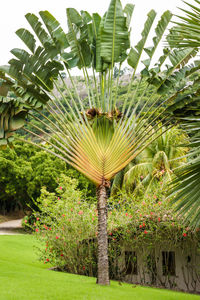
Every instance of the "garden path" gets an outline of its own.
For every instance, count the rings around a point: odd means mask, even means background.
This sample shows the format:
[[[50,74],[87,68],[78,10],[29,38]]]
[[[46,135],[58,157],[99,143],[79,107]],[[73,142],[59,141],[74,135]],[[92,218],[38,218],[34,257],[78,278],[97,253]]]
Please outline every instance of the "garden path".
[[[13,220],[5,222],[0,224],[0,235],[14,235],[19,234],[19,231],[18,230],[22,229],[22,224],[21,226],[22,220],[23,219],[16,219],[18,220]]]

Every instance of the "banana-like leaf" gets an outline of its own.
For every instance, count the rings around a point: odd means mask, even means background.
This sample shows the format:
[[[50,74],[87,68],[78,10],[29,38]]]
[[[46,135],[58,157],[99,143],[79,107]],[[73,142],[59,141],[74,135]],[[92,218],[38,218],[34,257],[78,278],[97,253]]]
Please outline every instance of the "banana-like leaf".
[[[40,14],[41,17],[49,32],[56,46],[61,49],[66,49],[69,45],[68,41],[66,37],[66,34],[61,27],[59,22],[47,11],[41,11]]]
[[[112,65],[117,62],[123,62],[127,56],[126,51],[130,48],[129,34],[130,36],[129,27],[131,18],[134,6],[128,3],[123,11],[121,4],[119,0],[112,0],[109,7],[107,12],[101,20],[100,24],[98,25],[98,31],[96,30],[97,34],[96,41],[96,59],[95,66],[97,71],[100,72],[104,71],[108,69],[109,65]]]
[[[104,25],[101,32],[101,49],[100,54],[103,60],[107,63],[120,62],[125,58],[126,54],[126,50],[130,47],[129,42],[129,33],[126,24],[126,18],[123,11],[121,4],[119,0],[112,0],[108,9],[107,13],[105,17]],[[130,14],[129,17],[130,19]]]
[[[152,72],[152,76],[146,80],[157,87],[157,92],[162,95],[168,93],[169,89],[175,87],[175,86],[178,81],[179,84],[180,79],[186,77],[187,73],[187,68],[184,69],[184,67],[188,62],[190,59],[194,57],[197,53],[197,49],[191,48],[187,49],[176,49],[171,52],[167,57],[169,57],[171,64],[172,65],[167,65],[167,71],[162,73],[162,75],[158,77],[155,73],[156,72]],[[160,66],[159,69],[160,71]]]
[[[131,50],[128,57],[128,63],[132,68],[136,70],[142,54],[144,49],[145,44],[152,26],[155,18],[156,16],[156,14],[154,10],[152,10],[148,13],[148,17],[145,23],[144,28],[141,34],[142,36],[141,40],[139,41],[135,47],[136,48],[131,48]]]
[[[72,8],[68,8],[66,12],[67,12],[67,16],[69,32],[67,33],[67,37],[71,50],[72,53],[74,57],[78,58],[78,62],[77,65],[80,69],[83,67],[89,67],[91,64],[91,59],[90,48],[86,40],[79,41],[80,28],[83,24],[83,20],[81,16],[76,10]],[[75,31],[75,27],[76,25],[76,29]]]
[[[92,17],[93,23],[92,22],[93,28],[93,37],[96,41],[97,37],[99,31],[99,27],[101,20],[101,18],[99,14],[95,13],[91,15],[93,16]]]
[[[128,30],[129,28],[133,12],[135,6],[131,4],[126,4],[126,5],[123,11],[124,11],[124,12],[126,16],[126,26]]]
[[[0,96],[6,97],[8,93],[9,89],[9,85],[4,81],[0,81]]]
[[[95,58],[96,58],[94,62],[94,66],[95,66],[97,72],[103,72],[104,69],[105,67],[105,71],[108,67],[108,66],[109,65],[104,63],[104,68],[103,67],[103,61],[101,55],[101,33],[103,29],[105,18],[105,14],[103,18],[101,18],[98,28],[98,31],[94,31],[97,32],[96,39],[96,49]],[[96,28],[96,25],[95,26]]]
[[[36,51],[35,50],[36,45],[36,41],[34,37],[27,29],[21,28],[16,31],[16,33],[20,38],[26,45],[31,51],[32,52]]]
[[[8,142],[8,144],[12,141],[11,137],[13,132],[14,132],[18,129],[24,126],[25,122],[25,119],[27,115],[27,110],[24,109],[22,104],[20,104],[20,100],[16,99],[10,99],[2,97],[0,97],[0,135],[1,145],[6,145]]]
[[[153,38],[153,47],[144,48],[144,50],[147,54],[149,57],[149,59],[144,61],[146,62],[145,63],[143,62],[147,68],[148,66],[149,68],[151,60],[156,50],[159,43],[163,37],[164,34],[170,21],[172,17],[172,15],[170,11],[165,11],[167,12],[164,12],[155,29],[156,36],[154,37]]]
[[[26,18],[32,28],[37,36],[41,43],[44,47],[48,47],[49,45],[53,43],[53,41],[46,31],[44,29],[42,26],[42,24],[39,20],[39,19],[36,15],[29,13],[27,15],[26,13]]]

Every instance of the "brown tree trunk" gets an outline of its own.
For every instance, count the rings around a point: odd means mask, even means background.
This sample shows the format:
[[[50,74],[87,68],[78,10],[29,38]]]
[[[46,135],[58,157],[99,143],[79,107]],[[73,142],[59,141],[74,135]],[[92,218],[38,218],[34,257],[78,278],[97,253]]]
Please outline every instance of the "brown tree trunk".
[[[98,246],[98,266],[97,283],[101,285],[108,285],[110,284],[109,279],[109,274],[108,253],[108,246],[107,225],[107,195],[106,188],[103,184],[97,188],[98,204],[97,203],[98,214],[98,234],[97,238]]]

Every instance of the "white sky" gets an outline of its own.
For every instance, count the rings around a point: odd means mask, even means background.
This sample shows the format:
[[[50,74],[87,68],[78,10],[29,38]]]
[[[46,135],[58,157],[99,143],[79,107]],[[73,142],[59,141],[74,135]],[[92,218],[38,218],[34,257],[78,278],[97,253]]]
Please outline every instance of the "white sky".
[[[37,14],[41,10],[47,10],[56,17],[58,21],[62,24],[64,31],[67,31],[67,25],[65,11],[66,7],[71,7],[75,8],[79,11],[82,10],[86,10],[91,13],[98,12],[101,16],[107,9],[111,0],[108,0],[53,0],[1,0],[0,11],[0,65],[7,64],[8,60],[13,56],[8,52],[14,48],[27,48],[16,35],[15,31],[20,28],[24,27],[30,30],[29,25],[24,16],[28,12]],[[135,4],[135,8],[132,19],[132,33],[131,44],[135,45],[139,38],[146,18],[146,16],[150,9],[154,9],[158,14],[159,17],[167,9],[176,14],[181,12],[176,7],[184,7],[184,3],[180,0],[121,0],[123,7],[127,3]]]

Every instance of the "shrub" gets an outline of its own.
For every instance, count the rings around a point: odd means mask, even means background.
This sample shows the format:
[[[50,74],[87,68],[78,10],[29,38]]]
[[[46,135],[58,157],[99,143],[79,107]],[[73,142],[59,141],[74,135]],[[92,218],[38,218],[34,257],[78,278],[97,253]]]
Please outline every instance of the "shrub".
[[[36,212],[34,213],[35,221],[32,228],[40,239],[45,242],[45,247],[39,251],[41,258],[45,263],[50,262],[61,269],[70,272],[82,274],[87,270],[91,268],[92,263],[90,260],[91,255],[87,255],[87,249],[86,245],[90,244],[91,240],[95,237],[97,224],[97,220],[96,203],[88,203],[81,191],[77,189],[78,181],[69,177],[62,175],[59,182],[59,186],[56,190],[56,193],[51,193],[46,190],[46,188],[42,188],[40,198],[37,199],[37,203],[40,213]],[[93,274],[91,269],[90,275]]]

